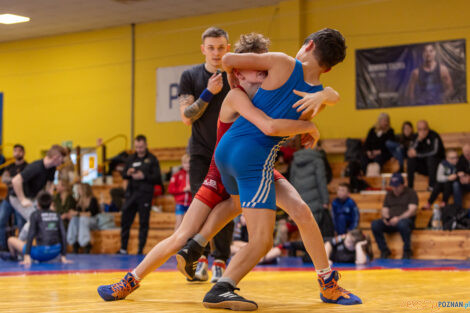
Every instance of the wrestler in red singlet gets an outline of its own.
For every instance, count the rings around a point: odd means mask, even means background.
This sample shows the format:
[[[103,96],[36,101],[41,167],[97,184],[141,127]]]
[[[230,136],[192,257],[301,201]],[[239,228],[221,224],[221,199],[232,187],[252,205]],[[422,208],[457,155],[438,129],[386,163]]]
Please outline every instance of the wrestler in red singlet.
[[[220,174],[215,163],[214,156],[212,156],[211,164],[210,165],[209,170],[202,185],[194,197],[201,201],[212,209],[218,204],[223,201],[229,198],[230,196],[226,191],[222,183]],[[217,134],[216,145],[214,151],[223,135],[225,134],[227,130],[231,127],[233,123],[225,123],[221,121],[219,116],[217,127]],[[274,168],[274,180],[285,179],[285,177],[276,170]],[[238,86],[235,88],[240,88],[242,91],[246,92],[242,86]]]

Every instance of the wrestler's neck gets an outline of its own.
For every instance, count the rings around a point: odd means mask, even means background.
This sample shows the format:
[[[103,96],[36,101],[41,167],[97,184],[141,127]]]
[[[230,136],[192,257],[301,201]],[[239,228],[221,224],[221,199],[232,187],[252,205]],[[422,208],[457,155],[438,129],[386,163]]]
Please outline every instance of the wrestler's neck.
[[[309,61],[302,63],[304,74],[304,81],[309,84],[312,85],[319,85],[321,84],[320,79],[321,74],[325,71],[320,67],[315,64],[309,63]]]
[[[246,81],[242,81],[241,80],[240,85],[245,91],[250,99],[252,99],[260,87],[262,85],[259,83],[250,83]]]

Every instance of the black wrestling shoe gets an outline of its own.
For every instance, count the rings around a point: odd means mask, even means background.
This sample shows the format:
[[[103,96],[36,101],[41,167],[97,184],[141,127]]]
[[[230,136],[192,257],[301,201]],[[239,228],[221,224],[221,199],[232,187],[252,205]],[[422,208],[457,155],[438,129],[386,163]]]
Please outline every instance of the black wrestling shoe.
[[[193,280],[195,275],[199,259],[203,253],[204,247],[200,246],[194,239],[190,239],[182,249],[178,251],[176,255],[177,263],[177,267],[180,272],[186,277],[190,280]]]
[[[230,309],[236,311],[250,311],[257,310],[258,306],[254,301],[250,301],[235,293],[234,291],[240,289],[234,287],[230,284],[225,282],[217,282],[212,288],[205,296],[203,300],[203,304],[206,308],[223,309]]]

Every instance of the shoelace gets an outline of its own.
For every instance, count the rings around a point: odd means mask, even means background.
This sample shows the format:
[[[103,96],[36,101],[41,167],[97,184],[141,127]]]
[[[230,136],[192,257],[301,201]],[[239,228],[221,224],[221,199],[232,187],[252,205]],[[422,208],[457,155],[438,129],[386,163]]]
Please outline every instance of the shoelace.
[[[128,295],[132,289],[132,287],[127,281],[121,280],[120,282],[115,284],[111,287],[115,295],[115,297],[120,298],[124,297]]]
[[[341,287],[337,285],[337,283],[335,279],[332,279],[330,282],[326,283],[323,281],[323,290],[331,288],[346,294],[350,294],[350,292]]]

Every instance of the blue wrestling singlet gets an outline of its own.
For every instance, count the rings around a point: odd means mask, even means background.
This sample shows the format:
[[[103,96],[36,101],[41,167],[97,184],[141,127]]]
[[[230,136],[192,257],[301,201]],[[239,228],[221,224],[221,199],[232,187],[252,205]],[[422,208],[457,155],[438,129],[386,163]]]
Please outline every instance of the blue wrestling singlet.
[[[276,209],[274,184],[273,179],[273,168],[277,153],[281,145],[285,142],[286,138],[266,136],[255,126],[243,117],[239,117],[232,126],[224,135],[217,146],[215,154],[215,160],[227,192],[233,195],[239,195],[242,208],[257,208]],[[306,83],[301,62],[297,60],[294,69],[286,83],[276,90],[265,90],[260,88],[252,100],[253,104],[274,119],[298,119],[301,115],[291,106],[302,98],[293,93],[293,89],[310,93],[324,90],[322,85],[313,86]]]

